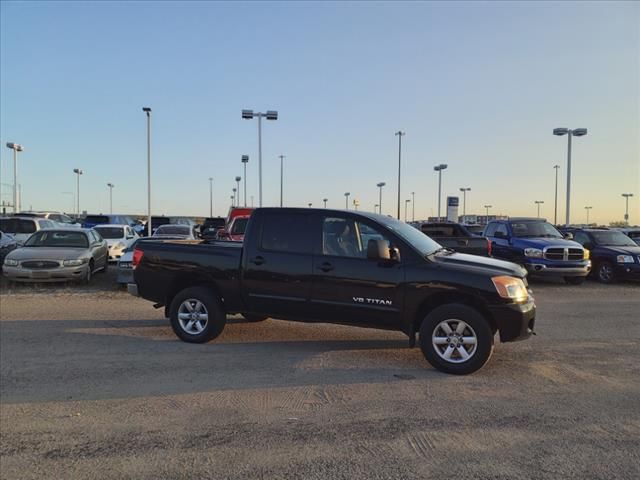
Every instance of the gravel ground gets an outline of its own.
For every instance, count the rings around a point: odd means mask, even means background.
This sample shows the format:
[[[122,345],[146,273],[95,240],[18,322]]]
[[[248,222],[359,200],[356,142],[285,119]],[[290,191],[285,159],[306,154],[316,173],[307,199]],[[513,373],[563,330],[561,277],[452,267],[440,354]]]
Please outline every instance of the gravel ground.
[[[581,286],[533,284],[538,305],[537,336],[526,342],[498,345],[490,364],[472,376],[459,377],[442,374],[427,365],[418,348],[409,349],[406,337],[398,333],[320,324],[303,324],[274,320],[255,324],[232,318],[221,338],[204,346],[177,342],[160,310],[113,287],[112,271],[86,290],[68,286],[3,287],[0,296],[0,475],[1,479],[59,478],[384,479],[416,478],[593,479],[636,479],[640,477],[640,287],[636,284],[605,286],[589,282]]]

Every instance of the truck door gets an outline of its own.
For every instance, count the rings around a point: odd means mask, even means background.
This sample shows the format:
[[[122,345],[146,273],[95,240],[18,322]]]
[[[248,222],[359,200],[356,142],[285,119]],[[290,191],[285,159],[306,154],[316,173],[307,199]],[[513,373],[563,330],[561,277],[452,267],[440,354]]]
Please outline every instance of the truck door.
[[[242,280],[244,300],[250,312],[265,314],[271,316],[294,317],[304,315],[310,296],[312,277],[312,216],[301,212],[263,210],[256,218],[258,224],[252,226],[245,241],[245,256]]]
[[[495,230],[492,234],[490,239],[491,243],[491,252],[493,257],[510,260],[513,256],[510,246],[509,232],[505,223],[495,223]]]
[[[354,323],[383,327],[399,328],[402,297],[400,289],[404,276],[401,262],[380,261],[367,259],[367,246],[370,239],[386,239],[391,246],[391,240],[373,223],[369,223],[359,217],[351,217],[347,214],[332,213],[326,216],[321,215],[321,243],[317,244],[313,262],[313,283],[311,296],[312,312],[320,320],[341,323]]]

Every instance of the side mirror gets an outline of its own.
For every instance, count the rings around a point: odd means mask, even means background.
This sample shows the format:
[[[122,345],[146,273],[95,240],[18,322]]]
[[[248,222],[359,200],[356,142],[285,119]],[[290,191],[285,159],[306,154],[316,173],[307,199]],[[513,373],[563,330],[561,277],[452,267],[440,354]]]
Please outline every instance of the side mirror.
[[[387,240],[381,240],[369,239],[367,246],[367,259],[374,260],[391,260],[391,255]]]
[[[570,232],[568,232],[564,234],[564,238],[568,240],[573,240],[574,238],[573,234]]]

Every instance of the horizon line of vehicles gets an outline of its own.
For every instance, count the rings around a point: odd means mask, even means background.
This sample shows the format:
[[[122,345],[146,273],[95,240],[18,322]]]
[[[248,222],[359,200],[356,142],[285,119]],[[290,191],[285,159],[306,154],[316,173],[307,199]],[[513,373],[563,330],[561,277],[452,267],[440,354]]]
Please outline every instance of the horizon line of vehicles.
[[[465,225],[452,222],[407,222],[412,226],[435,240],[444,247],[458,252],[507,260],[526,268],[530,276],[562,277],[566,283],[578,285],[591,273],[603,284],[625,279],[640,279],[640,236],[640,228],[572,227],[567,229],[554,227],[544,219],[512,217],[490,221],[479,233],[477,225]],[[128,215],[87,215],[78,222],[66,215],[58,212],[25,212],[0,218],[0,267],[10,252],[23,245],[32,235],[43,230],[64,229],[92,229],[106,242],[108,262],[117,264],[118,271],[117,282],[124,285],[132,279],[132,251],[141,239],[161,240],[206,241],[220,240],[242,242],[253,208],[231,207],[227,217],[209,217],[200,224],[187,217],[152,216],[152,237],[145,237],[147,229],[145,224]],[[32,279],[23,274],[17,281],[43,281],[44,273],[38,272]]]

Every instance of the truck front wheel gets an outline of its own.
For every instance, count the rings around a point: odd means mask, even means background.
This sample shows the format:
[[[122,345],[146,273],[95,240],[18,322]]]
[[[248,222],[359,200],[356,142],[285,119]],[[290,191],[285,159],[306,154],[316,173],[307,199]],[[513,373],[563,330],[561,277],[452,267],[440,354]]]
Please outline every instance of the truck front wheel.
[[[204,343],[216,338],[221,334],[226,324],[226,317],[216,296],[203,287],[190,287],[179,292],[172,301],[170,309],[170,321],[173,331],[181,340],[191,343]]]
[[[423,354],[429,363],[437,369],[447,373],[462,375],[472,373],[484,366],[492,355],[494,344],[494,337],[490,326],[486,319],[476,310],[468,306],[460,304],[447,304],[436,308],[425,317],[420,328],[420,344]]]

